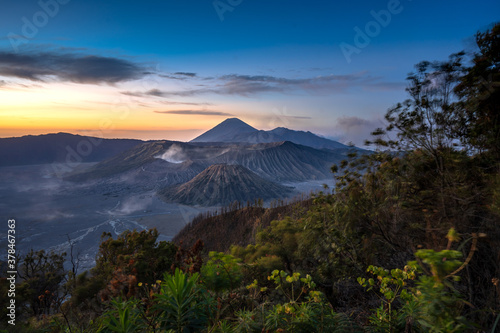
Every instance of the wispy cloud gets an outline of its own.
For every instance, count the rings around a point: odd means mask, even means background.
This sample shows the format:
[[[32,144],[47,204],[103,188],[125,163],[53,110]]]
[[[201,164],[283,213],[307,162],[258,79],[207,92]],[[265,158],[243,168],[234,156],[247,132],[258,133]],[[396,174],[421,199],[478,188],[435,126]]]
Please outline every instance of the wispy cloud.
[[[171,79],[176,80],[185,80],[196,77],[197,75],[196,73],[190,72],[174,72],[176,73],[161,74],[157,75],[163,78]]]
[[[157,89],[152,89],[144,93],[144,95],[147,95],[159,97],[163,97],[164,95],[164,94],[161,90]]]
[[[337,93],[344,92],[355,87],[360,87],[370,89],[376,89],[380,85],[379,89],[395,89],[400,87],[398,85],[382,82],[380,77],[374,77],[365,72],[361,72],[345,75],[329,75],[301,78],[290,78],[267,75],[253,75],[231,74],[224,75],[214,78],[203,78],[199,77],[194,73],[185,73],[187,78],[206,81],[212,81],[211,85],[199,86],[198,84],[196,88],[183,90],[171,90],[153,89],[143,92],[125,92],[135,96],[150,96],[166,98],[171,97],[188,97],[206,94],[231,95],[247,96],[272,92],[285,93],[290,93],[303,92],[311,94]]]
[[[198,105],[205,106],[214,105],[213,103],[203,102],[184,102],[172,101],[168,101],[164,100],[166,101],[160,101],[161,104],[170,105],[189,105],[194,106]]]
[[[194,77],[198,75],[196,73],[188,72],[176,72],[173,74],[177,75],[181,75],[183,76]]]
[[[312,117],[306,116],[283,116],[285,117],[294,119],[298,119],[303,120],[312,119]]]
[[[127,96],[136,97],[144,97],[145,94],[140,92],[127,91],[124,91],[120,93]]]
[[[162,97],[164,96],[163,92],[157,89],[153,89],[145,92],[123,91],[120,93],[127,96],[136,97],[152,97],[150,96],[158,97]],[[178,101],[164,100],[160,100],[159,103],[166,105],[180,105],[201,106],[205,106],[214,105],[213,103],[203,102],[190,102]]]
[[[365,141],[366,140],[371,138],[371,134],[376,128],[385,127],[384,121],[380,119],[366,119],[355,116],[344,116],[337,119],[336,124],[333,129],[335,134],[332,138],[341,142],[346,143],[351,142],[358,146],[363,146]]]
[[[0,75],[6,77],[12,77],[36,81],[43,81],[52,80],[65,81],[89,84],[95,84],[106,83],[111,84],[119,82],[139,79],[146,75],[143,67],[127,60],[114,57],[107,57],[96,55],[51,52],[33,53],[16,53],[0,51]]]
[[[195,115],[214,116],[232,116],[234,115],[229,113],[216,111],[206,110],[171,110],[169,111],[154,111],[155,113],[168,114],[189,115]]]

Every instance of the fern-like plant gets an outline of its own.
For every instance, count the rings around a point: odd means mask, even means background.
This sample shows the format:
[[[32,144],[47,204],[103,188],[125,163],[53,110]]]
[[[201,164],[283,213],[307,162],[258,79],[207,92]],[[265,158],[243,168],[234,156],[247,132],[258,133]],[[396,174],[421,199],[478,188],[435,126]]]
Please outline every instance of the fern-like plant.
[[[201,297],[201,293],[196,283],[199,277],[198,272],[190,276],[176,268],[174,275],[169,275],[165,274],[164,280],[161,285],[161,293],[156,295],[157,299],[157,304],[153,307],[160,312],[159,319],[160,329],[171,330],[178,333],[185,332],[193,332],[201,330],[204,326],[207,320],[207,316],[205,314],[203,301]]]
[[[145,326],[141,319],[139,310],[137,306],[138,305],[138,301],[134,299],[124,301],[120,298],[111,300],[111,308],[107,311],[106,311],[102,317],[98,333],[108,333],[112,332],[121,333],[143,332],[145,330]]]

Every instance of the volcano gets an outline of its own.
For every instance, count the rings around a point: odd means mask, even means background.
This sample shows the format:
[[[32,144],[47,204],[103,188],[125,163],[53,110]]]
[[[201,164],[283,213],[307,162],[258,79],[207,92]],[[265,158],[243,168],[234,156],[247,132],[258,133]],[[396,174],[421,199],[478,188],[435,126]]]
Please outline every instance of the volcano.
[[[246,168],[240,165],[216,164],[208,167],[187,183],[176,186],[168,187],[158,192],[159,196],[166,201],[176,202],[188,205],[214,206],[227,204],[235,201],[244,202],[250,200],[261,199],[265,200],[269,199],[286,197],[291,192],[291,188],[280,185],[262,178]]]
[[[191,142],[238,142],[233,140],[236,136],[243,134],[250,134],[259,131],[237,118],[228,118],[221,123],[199,136],[192,140]]]
[[[237,118],[229,118],[218,125],[192,140],[191,142],[197,143],[204,142],[221,142],[244,143],[256,144],[257,143],[266,143],[288,141],[298,144],[318,149],[327,149],[334,150],[351,148],[341,143],[321,137],[311,132],[293,130],[282,127],[278,127],[272,130],[258,130],[242,121]]]

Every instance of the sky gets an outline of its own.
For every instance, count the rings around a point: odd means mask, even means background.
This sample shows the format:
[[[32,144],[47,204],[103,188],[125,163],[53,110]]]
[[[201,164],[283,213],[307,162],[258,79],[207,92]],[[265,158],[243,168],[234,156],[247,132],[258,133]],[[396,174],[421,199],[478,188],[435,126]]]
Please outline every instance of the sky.
[[[474,35],[500,20],[500,1],[356,0],[352,1],[172,0],[153,1],[75,0],[9,0],[4,2],[0,14],[0,136],[7,137],[62,132],[111,138],[163,139],[188,141],[227,118],[236,117],[259,129],[272,129],[280,126],[298,130],[306,130],[344,142],[362,143],[373,129],[384,126],[383,117],[387,109],[406,98],[406,77],[420,60],[446,60],[450,54],[463,50],[474,52]]]

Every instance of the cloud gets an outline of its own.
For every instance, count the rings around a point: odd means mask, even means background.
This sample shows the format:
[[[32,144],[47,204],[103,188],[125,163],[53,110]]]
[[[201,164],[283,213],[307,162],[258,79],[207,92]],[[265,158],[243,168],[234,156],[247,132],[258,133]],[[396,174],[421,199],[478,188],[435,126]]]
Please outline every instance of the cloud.
[[[34,53],[16,53],[0,51],[0,76],[13,77],[35,81],[45,81],[52,78],[61,81],[65,81],[89,84],[95,84],[106,83],[111,84],[119,82],[139,79],[146,74],[142,67],[129,61],[119,58],[80,54],[50,52]]]
[[[336,124],[333,129],[335,134],[332,138],[335,140],[345,143],[351,142],[358,146],[364,146],[364,141],[371,138],[371,133],[376,129],[381,127],[385,127],[385,123],[380,119],[367,119],[361,118],[354,116],[344,116],[337,119]]]
[[[186,102],[168,101],[160,101],[161,104],[170,105],[189,105],[194,106],[199,105],[206,106],[213,105],[213,103],[203,102]]]
[[[169,138],[172,140],[188,140],[199,135],[205,131],[204,129],[197,129],[193,128],[189,129],[177,129],[173,127],[169,127],[159,130],[121,130],[115,129],[106,133],[101,130],[89,129],[81,129],[75,130],[77,134],[88,136],[94,136],[106,138],[128,138],[133,137],[138,139],[147,140],[155,139],[164,140]]]
[[[353,129],[362,128],[368,126],[372,124],[372,122],[368,120],[354,116],[344,116],[338,119],[337,120],[337,126],[347,131],[349,131]]]
[[[159,74],[159,76],[164,78],[178,80],[185,80],[189,78],[194,78],[198,75],[196,73],[190,72],[174,72],[176,73],[166,74]]]
[[[214,88],[208,88],[190,89],[179,91],[168,91],[156,89],[150,90],[142,94],[157,97],[191,97],[205,94],[236,95],[247,96],[259,93],[272,92],[283,92],[283,89],[279,87],[275,87],[254,82],[239,83],[233,82],[228,82],[228,83],[221,85],[214,84]]]
[[[231,74],[223,75],[216,78],[209,78],[214,82],[210,86],[201,88],[173,91],[154,89],[141,93],[135,93],[143,96],[168,97],[188,97],[209,94],[249,96],[259,94],[271,92],[286,93],[307,92],[312,94],[335,93],[343,92],[354,87],[369,87],[373,90],[380,81],[380,78],[370,76],[366,71],[357,73],[345,75],[329,75],[304,78],[289,78],[266,75],[253,75]]]
[[[136,97],[144,97],[144,93],[138,92],[128,91],[124,91],[120,93],[127,96]]]
[[[367,72],[362,72],[346,75],[329,75],[304,78],[289,78],[261,75],[258,76],[233,74],[220,77],[225,83],[222,87],[223,92],[231,94],[250,94],[265,91],[286,91],[301,90],[311,92],[327,91],[332,92],[338,92],[343,91],[354,86],[358,86],[367,84],[378,79],[373,77],[369,76]]]
[[[188,97],[205,93],[210,93],[210,92],[214,93],[218,92],[214,89],[194,89],[182,91],[164,91],[157,89],[152,89],[142,94],[157,97],[172,97],[176,96],[181,97]]]
[[[196,115],[215,116],[233,116],[235,115],[229,113],[216,111],[204,110],[173,110],[169,111],[154,111],[155,113],[168,114],[190,115]]]
[[[144,94],[154,96],[161,97],[163,96],[163,92],[161,90],[157,89],[152,89],[148,91]]]
[[[198,75],[196,73],[188,72],[177,72],[173,74],[177,75],[181,75],[183,76],[194,77]]]
[[[157,89],[153,89],[146,92],[123,91],[120,93],[127,96],[138,97],[146,97],[151,96],[158,97],[162,97],[164,96],[163,92]],[[207,106],[214,105],[213,103],[203,102],[188,102],[178,101],[160,100],[159,103],[166,105],[179,105],[202,106]]]
[[[264,127],[271,128],[273,129],[279,127],[284,127],[288,128],[296,126],[301,124],[305,120],[309,120],[313,117],[297,115],[292,115],[288,114],[287,108],[279,109],[275,108],[272,110],[272,114],[261,116],[260,115],[259,119]]]
[[[119,207],[112,212],[112,214],[128,215],[134,212],[143,211],[149,207],[153,201],[153,197],[143,196],[131,196],[123,201]]]
[[[312,117],[306,116],[284,116],[286,117],[296,119],[303,119],[301,120],[308,119],[312,119]]]

